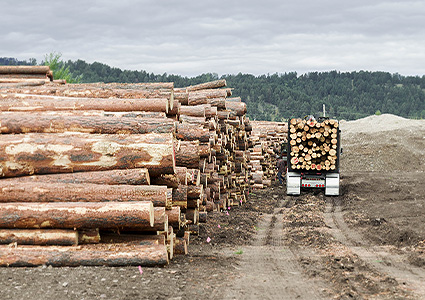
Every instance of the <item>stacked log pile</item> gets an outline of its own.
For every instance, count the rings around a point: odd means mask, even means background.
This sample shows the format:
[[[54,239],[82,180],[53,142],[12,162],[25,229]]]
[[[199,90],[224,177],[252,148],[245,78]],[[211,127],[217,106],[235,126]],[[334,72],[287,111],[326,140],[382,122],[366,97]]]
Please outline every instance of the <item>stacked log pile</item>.
[[[173,85],[168,83],[160,84],[141,84],[127,88],[99,84],[93,86],[63,85],[53,84],[39,86],[5,86],[0,91],[0,131],[2,135],[0,142],[0,229],[0,243],[9,245],[0,247],[0,266],[29,266],[47,264],[56,266],[99,265],[115,266],[120,265],[164,265],[174,256],[175,232],[181,228],[180,206],[172,206],[172,188],[164,184],[151,184],[154,178],[167,175],[173,176],[175,172],[175,155],[174,146],[176,123],[166,116],[173,114]],[[134,96],[137,92],[145,98]],[[17,245],[11,248],[10,243]]]
[[[186,254],[190,235],[199,232],[199,222],[207,222],[207,212],[246,202],[249,189],[249,138],[252,128],[246,115],[246,104],[239,98],[229,98],[231,92],[223,79],[213,82],[177,89],[170,83],[116,84],[47,84],[40,86],[3,86],[0,90],[0,132],[2,136],[0,143],[0,243],[6,244],[15,243],[18,247],[0,246],[0,265],[20,266],[45,264],[58,265],[163,265],[176,254]],[[41,253],[35,260],[34,253]]]
[[[289,164],[291,169],[296,170],[315,170],[319,171],[323,170],[330,171],[335,171],[338,167],[338,143],[339,125],[338,121],[330,119],[319,122],[315,120],[290,119],[289,137],[290,151],[289,156],[290,160]]]
[[[261,189],[271,185],[271,183],[275,178],[277,172],[275,166],[276,166],[277,156],[281,148],[281,145],[287,143],[287,124],[282,122],[260,121],[251,121],[252,129],[251,142],[253,146],[250,153],[250,169],[251,173],[250,182],[254,189]]]
[[[0,86],[12,86],[16,87],[23,86],[35,86],[42,85],[48,82],[53,81],[53,74],[49,66],[0,66]]]

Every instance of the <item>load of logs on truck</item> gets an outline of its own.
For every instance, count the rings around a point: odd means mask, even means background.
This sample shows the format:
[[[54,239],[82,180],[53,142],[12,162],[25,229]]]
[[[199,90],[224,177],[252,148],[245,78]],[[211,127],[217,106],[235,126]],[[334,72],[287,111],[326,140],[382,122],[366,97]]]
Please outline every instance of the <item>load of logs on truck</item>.
[[[33,266],[42,265],[63,266],[96,265],[118,266],[124,265],[159,266],[167,264],[174,254],[188,254],[189,236],[198,233],[200,224],[207,221],[208,212],[222,211],[232,206],[242,205],[247,201],[252,179],[250,157],[264,157],[266,149],[262,146],[254,153],[251,137],[252,127],[246,115],[246,104],[238,97],[231,97],[232,89],[227,87],[224,79],[176,89],[173,82],[125,84],[116,83],[68,84],[64,80],[54,81],[50,69],[44,66],[0,67],[0,245],[0,266]]]
[[[340,136],[339,121],[320,117],[317,121],[312,115],[302,119],[293,118],[288,121],[288,143],[287,160],[288,164],[286,178],[288,195],[299,195],[302,189],[325,189],[325,195],[339,195],[339,183],[340,179],[339,168],[341,147],[340,142]]]

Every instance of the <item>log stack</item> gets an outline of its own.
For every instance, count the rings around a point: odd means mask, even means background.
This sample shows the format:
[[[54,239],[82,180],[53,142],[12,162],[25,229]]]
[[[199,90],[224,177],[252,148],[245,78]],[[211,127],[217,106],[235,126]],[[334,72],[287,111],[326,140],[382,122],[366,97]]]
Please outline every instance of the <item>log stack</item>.
[[[1,128],[0,153],[1,160],[0,169],[0,243],[17,245],[0,246],[0,266],[29,266],[48,264],[56,266],[99,265],[115,266],[120,265],[165,265],[173,256],[176,236],[173,230],[181,228],[180,206],[173,206],[172,189],[164,182],[155,181],[160,177],[173,177],[175,173],[175,154],[174,145],[176,125],[172,118],[176,118],[172,84],[139,84],[134,86],[97,84],[93,85],[61,85],[53,83],[40,86],[7,86],[0,89],[1,100],[0,117]]]
[[[250,135],[252,127],[246,115],[246,104],[239,98],[230,98],[232,92],[223,79],[188,87],[176,89],[172,83],[108,84],[59,84],[54,82],[40,86],[4,86],[0,88],[0,132],[2,136],[0,143],[0,183],[2,192],[0,196],[0,227],[0,243],[15,243],[18,247],[0,248],[0,265],[18,266],[44,264],[56,265],[163,265],[177,253],[187,254],[189,235],[199,233],[199,223],[206,222],[208,211],[225,209],[229,206],[240,205],[246,201],[249,188]],[[38,250],[43,256],[35,260],[30,259]],[[114,259],[116,248],[124,254]],[[142,252],[130,259],[131,253]],[[6,217],[11,214],[15,215],[13,219]]]
[[[48,82],[53,81],[53,74],[49,66],[0,66],[0,87],[10,86],[14,87],[25,86],[37,86],[42,85]]]
[[[320,122],[313,120],[291,119],[290,124],[289,133],[290,155],[288,156],[290,160],[288,163],[291,169],[296,170],[319,171],[323,170],[330,171],[335,171],[338,167],[338,143],[339,125],[338,121],[330,119]]]
[[[251,121],[252,133],[250,140],[253,146],[250,152],[250,183],[254,189],[261,189],[271,185],[271,182],[276,179],[277,172],[275,166],[276,166],[277,156],[280,149],[281,145],[287,143],[287,124],[283,122],[259,121]]]

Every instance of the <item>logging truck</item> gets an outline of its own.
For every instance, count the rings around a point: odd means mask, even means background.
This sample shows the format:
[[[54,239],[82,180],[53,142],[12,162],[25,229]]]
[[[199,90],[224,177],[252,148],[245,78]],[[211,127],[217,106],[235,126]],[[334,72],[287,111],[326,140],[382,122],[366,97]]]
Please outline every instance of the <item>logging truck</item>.
[[[324,189],[326,195],[339,195],[339,185],[340,177],[339,172],[340,154],[341,150],[339,122],[328,118],[320,118],[316,121],[314,117],[309,116],[303,119],[292,118],[288,122],[288,132],[287,171],[286,175],[287,191],[287,195],[300,195],[302,189]]]

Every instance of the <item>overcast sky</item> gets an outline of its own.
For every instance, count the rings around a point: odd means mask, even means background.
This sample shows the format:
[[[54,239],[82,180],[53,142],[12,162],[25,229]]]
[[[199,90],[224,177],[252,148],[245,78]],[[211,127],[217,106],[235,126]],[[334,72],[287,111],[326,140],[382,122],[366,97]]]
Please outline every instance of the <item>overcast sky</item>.
[[[64,61],[81,59],[89,63],[97,61],[115,67],[132,70],[144,70],[158,74],[166,73],[193,76],[209,72],[220,75],[227,74],[247,73],[256,75],[297,71],[298,75],[313,71],[361,71],[386,71],[403,75],[425,75],[425,1],[359,0],[250,0],[246,1],[220,0],[109,0],[103,1],[89,0],[55,1],[33,0],[29,1],[1,0],[0,5],[0,57],[14,57],[21,60],[36,58],[39,63],[48,52],[60,52]]]

